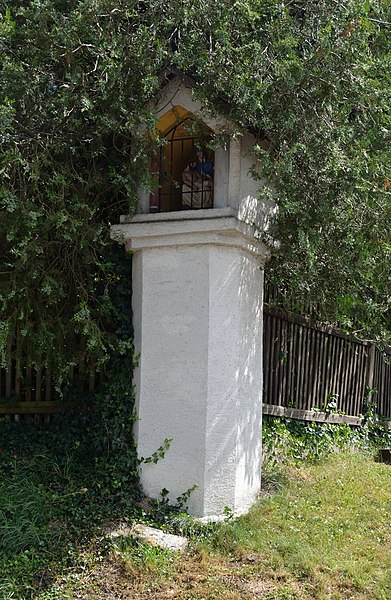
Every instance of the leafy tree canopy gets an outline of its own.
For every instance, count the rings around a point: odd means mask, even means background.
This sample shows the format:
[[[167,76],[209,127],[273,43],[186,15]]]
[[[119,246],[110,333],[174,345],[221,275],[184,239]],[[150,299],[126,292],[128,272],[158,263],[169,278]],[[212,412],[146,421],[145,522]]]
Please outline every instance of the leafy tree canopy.
[[[72,359],[72,349],[66,343],[71,331],[86,335],[88,355],[104,359],[115,342],[112,325],[114,310],[109,291],[115,279],[108,256],[109,224],[136,207],[136,186],[147,182],[153,141],[140,133],[145,125],[152,128],[154,117],[148,101],[159,88],[158,72],[170,63],[194,75],[199,84],[195,92],[211,110],[223,110],[242,127],[254,132],[258,140],[268,139],[268,151],[259,143],[256,169],[262,182],[261,195],[272,191],[280,211],[272,234],[281,243],[268,268],[270,281],[277,282],[282,293],[301,306],[317,304],[319,316],[365,336],[389,342],[391,335],[391,259],[389,158],[391,77],[390,28],[390,0],[235,0],[193,0],[168,2],[159,0],[0,0],[0,334],[4,358],[10,336],[17,335],[33,362],[65,363]]]

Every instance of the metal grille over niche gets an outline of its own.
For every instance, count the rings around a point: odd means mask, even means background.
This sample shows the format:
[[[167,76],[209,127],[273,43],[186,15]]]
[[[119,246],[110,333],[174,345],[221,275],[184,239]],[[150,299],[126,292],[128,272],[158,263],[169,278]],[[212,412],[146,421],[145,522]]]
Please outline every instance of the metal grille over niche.
[[[150,202],[150,212],[161,212],[176,211],[188,209],[213,208],[213,172],[214,152],[207,147],[211,140],[211,132],[201,124],[188,117],[178,122],[165,133],[163,145],[159,148],[153,170],[157,174],[158,182],[158,187],[152,192]]]

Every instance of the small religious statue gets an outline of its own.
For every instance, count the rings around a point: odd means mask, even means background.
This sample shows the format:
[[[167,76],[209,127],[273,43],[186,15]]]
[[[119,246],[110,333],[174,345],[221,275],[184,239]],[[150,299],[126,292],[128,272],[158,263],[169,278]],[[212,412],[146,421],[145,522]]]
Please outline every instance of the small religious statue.
[[[201,208],[213,208],[213,163],[207,157],[206,150],[198,150],[196,160],[190,162],[185,168],[182,175],[183,184],[182,185],[182,206],[186,208],[200,209]]]

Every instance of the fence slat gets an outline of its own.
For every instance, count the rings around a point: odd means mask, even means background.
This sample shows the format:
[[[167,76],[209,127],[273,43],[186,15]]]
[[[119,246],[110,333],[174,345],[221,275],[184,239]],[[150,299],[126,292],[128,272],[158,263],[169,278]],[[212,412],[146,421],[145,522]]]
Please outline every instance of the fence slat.
[[[26,402],[31,402],[32,396],[32,369],[29,365],[26,369],[25,391],[25,396]]]
[[[41,390],[42,384],[42,373],[41,368],[37,368],[36,370],[35,385],[35,399],[36,403],[41,401],[41,397],[42,389]]]
[[[50,403],[52,399],[52,374],[51,369],[47,368],[46,370],[45,379],[45,402]]]

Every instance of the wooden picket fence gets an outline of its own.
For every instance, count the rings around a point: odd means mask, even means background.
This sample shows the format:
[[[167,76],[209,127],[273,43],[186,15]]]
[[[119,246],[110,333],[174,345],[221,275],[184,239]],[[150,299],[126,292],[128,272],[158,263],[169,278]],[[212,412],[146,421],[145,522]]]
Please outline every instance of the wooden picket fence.
[[[52,414],[63,413],[71,409],[82,411],[90,409],[90,405],[81,400],[78,404],[67,402],[56,389],[55,383],[51,369],[43,367],[25,366],[21,358],[15,359],[10,358],[6,369],[0,369],[0,416],[7,420],[18,421],[22,420],[27,416],[33,416],[37,424],[43,421],[49,421]],[[86,342],[82,339],[75,341],[81,354],[78,363],[68,371],[68,382],[74,385],[82,400],[89,392],[96,390],[104,377],[104,373],[98,373],[94,363],[90,363],[86,360],[84,352]],[[17,355],[16,343],[15,339],[13,351]]]
[[[372,390],[371,398],[377,405],[377,411],[385,417],[391,418],[391,348],[381,351],[368,342],[361,341],[315,322],[309,317],[289,316],[282,311],[264,306],[264,404],[269,405],[293,408],[306,411],[327,409],[334,401],[338,410],[348,415],[357,416],[363,413],[368,390]]]
[[[338,410],[353,417],[359,416],[365,410],[364,403],[368,389],[377,391],[370,396],[377,404],[378,413],[391,419],[391,347],[381,352],[368,342],[358,340],[314,321],[313,317],[291,316],[279,308],[272,308],[270,289],[264,309],[264,391],[263,395],[265,408],[271,414],[282,414],[278,409],[306,411],[327,409],[334,400]],[[21,359],[10,359],[6,369],[0,369],[0,415],[9,420],[23,420],[26,415],[34,415],[35,421],[50,420],[50,415],[68,410],[72,407],[56,392],[51,371],[45,368],[26,367]],[[81,349],[79,363],[70,371],[69,376],[75,383],[82,397],[98,388],[104,374],[96,372],[95,365],[87,363],[83,350],[83,340],[78,340]]]

